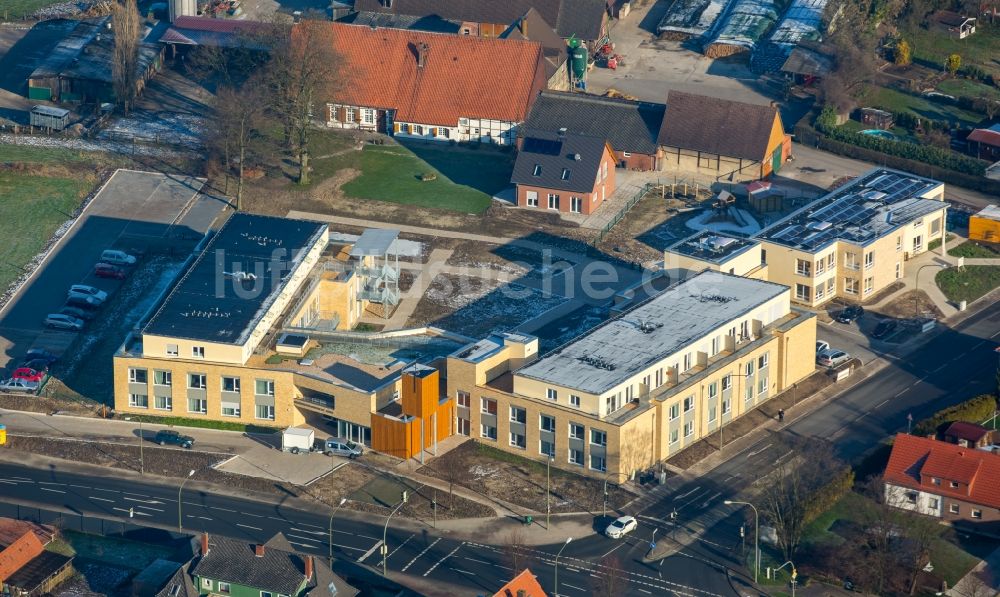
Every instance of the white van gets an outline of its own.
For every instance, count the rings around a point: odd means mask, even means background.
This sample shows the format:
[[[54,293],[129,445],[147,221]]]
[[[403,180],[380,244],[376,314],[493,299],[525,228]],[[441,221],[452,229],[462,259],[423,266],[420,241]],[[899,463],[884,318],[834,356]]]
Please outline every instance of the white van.
[[[350,440],[335,438],[330,438],[325,441],[324,453],[331,456],[335,455],[353,459],[362,455],[364,450],[362,446]]]

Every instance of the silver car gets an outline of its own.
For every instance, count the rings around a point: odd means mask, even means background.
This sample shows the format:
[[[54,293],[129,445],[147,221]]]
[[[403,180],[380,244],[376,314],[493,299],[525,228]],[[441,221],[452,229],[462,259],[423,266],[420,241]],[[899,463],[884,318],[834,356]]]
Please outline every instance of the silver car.
[[[98,302],[98,304],[103,303],[107,298],[107,293],[92,286],[80,284],[76,284],[71,286],[68,292],[68,297],[90,297]]]
[[[331,438],[325,441],[324,449],[324,453],[331,456],[335,455],[350,458],[356,458],[362,455],[364,450],[362,446],[352,441],[343,439]]]
[[[851,356],[847,353],[841,350],[829,349],[817,355],[817,363],[822,366],[830,367],[830,368],[838,366],[852,359]]]
[[[68,315],[60,313],[51,313],[46,317],[44,322],[47,327],[55,329],[71,330],[78,331],[83,329],[84,325],[84,321],[78,318]]]
[[[13,378],[1,381],[0,382],[0,391],[5,392],[33,392],[37,390],[39,386],[39,382],[22,379]]]
[[[103,251],[101,255],[100,262],[118,266],[130,266],[135,264],[137,260],[135,256],[129,254],[123,251],[119,250],[108,249]]]

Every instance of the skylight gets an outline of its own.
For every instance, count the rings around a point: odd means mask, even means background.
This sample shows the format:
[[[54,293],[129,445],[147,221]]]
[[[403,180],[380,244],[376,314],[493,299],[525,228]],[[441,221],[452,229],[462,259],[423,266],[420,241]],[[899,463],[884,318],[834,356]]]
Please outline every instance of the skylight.
[[[541,165],[537,164],[534,167],[533,172],[533,176],[537,177],[541,175],[541,169],[542,171]]]
[[[568,180],[570,177],[570,170],[565,168],[562,169],[561,179],[564,180]]]

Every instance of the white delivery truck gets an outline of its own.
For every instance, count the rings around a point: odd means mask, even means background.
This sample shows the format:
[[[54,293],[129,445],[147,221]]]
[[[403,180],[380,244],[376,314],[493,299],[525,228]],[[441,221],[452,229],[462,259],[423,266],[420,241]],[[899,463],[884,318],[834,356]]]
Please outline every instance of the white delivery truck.
[[[310,429],[290,427],[282,432],[282,450],[293,454],[306,453],[310,452],[313,448],[315,440],[315,435],[314,431]]]

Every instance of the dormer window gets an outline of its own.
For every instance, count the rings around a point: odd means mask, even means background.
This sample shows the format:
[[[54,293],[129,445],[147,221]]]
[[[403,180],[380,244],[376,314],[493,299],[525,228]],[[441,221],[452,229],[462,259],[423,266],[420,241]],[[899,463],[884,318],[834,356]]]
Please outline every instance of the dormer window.
[[[570,170],[565,168],[562,169],[561,179],[564,180],[568,180],[570,176]]]
[[[534,167],[533,172],[533,176],[537,177],[541,175],[542,168],[541,165],[537,164]]]
[[[931,483],[934,485],[941,485],[941,480],[938,478],[931,477]]]
[[[953,488],[957,488],[959,487],[959,483],[954,481],[951,481],[950,483],[950,487]]]

